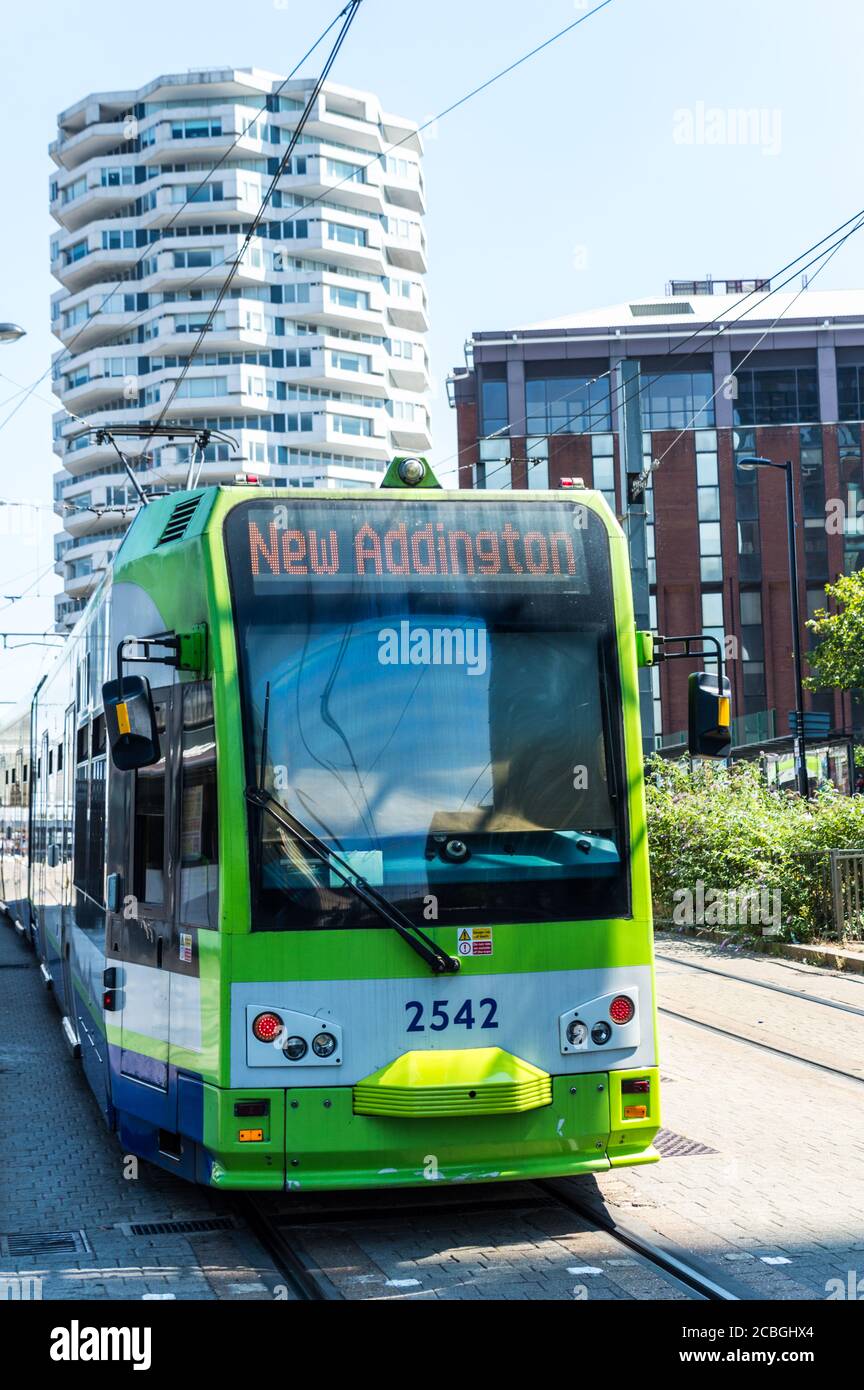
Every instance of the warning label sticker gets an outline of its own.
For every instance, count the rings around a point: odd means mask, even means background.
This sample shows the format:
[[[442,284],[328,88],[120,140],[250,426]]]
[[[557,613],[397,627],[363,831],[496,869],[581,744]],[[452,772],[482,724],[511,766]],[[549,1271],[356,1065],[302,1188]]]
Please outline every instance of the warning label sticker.
[[[493,933],[491,928],[487,927],[461,928],[458,933],[458,951],[461,956],[491,956],[493,952]]]
[[[181,932],[179,939],[179,958],[182,963],[191,963],[192,959],[193,945],[193,938],[191,934]]]

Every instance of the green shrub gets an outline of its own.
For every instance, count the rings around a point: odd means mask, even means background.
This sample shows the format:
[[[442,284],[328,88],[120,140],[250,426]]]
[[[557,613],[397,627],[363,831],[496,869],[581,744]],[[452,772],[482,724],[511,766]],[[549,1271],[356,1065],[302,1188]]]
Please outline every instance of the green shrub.
[[[691,770],[687,759],[674,762],[653,758],[647,767],[648,832],[655,918],[659,924],[673,920],[677,889],[693,892],[700,881],[709,890],[780,893],[781,939],[800,942],[833,931],[829,850],[864,848],[864,797],[848,797],[828,788],[809,804],[792,794],[770,790],[757,764],[740,762],[728,769],[704,762]],[[749,927],[726,923],[733,930],[748,933]]]

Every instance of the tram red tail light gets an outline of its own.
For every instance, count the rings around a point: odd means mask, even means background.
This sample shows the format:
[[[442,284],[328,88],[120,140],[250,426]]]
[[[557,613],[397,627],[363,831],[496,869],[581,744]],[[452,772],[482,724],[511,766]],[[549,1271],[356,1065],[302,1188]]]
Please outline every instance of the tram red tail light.
[[[254,1021],[252,1027],[253,1034],[257,1040],[263,1043],[272,1043],[284,1028],[283,1021],[280,1016],[272,1012],[266,1012],[257,1016]]]
[[[630,1078],[622,1081],[621,1089],[623,1094],[645,1094],[650,1093],[650,1078]]]
[[[632,1021],[635,1014],[635,1006],[632,1000],[627,996],[622,995],[614,998],[609,1009],[609,1015],[613,1022],[619,1025],[625,1025]]]

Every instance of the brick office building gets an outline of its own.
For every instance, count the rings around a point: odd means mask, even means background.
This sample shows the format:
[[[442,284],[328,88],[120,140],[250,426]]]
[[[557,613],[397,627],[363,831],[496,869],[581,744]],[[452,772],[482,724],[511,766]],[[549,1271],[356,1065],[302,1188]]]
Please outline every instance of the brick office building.
[[[640,361],[644,456],[661,461],[648,495],[651,622],[663,634],[710,632],[730,642],[734,709],[747,719],[740,738],[757,741],[786,733],[794,702],[784,473],[777,469],[740,470],[735,460],[754,454],[794,465],[798,507],[798,551],[802,621],[824,602],[824,583],[864,564],[864,477],[862,473],[862,420],[864,416],[864,290],[767,293],[768,282],[673,282],[664,298],[634,301],[516,330],[475,333],[466,348],[468,368],[455,370],[448,384],[458,418],[460,487],[553,488],[572,475],[601,490],[620,515],[617,364],[628,357]],[[672,662],[655,671],[655,728],[668,739],[687,725],[686,663]],[[807,708],[830,713],[833,730],[864,728],[864,703],[831,691],[806,695]]]

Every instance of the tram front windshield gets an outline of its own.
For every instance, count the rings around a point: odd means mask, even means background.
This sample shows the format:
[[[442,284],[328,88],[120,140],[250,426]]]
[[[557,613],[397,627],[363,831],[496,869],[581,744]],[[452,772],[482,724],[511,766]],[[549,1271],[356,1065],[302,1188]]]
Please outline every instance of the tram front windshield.
[[[574,500],[457,500],[382,494],[361,500],[303,498],[243,503],[228,516],[226,532],[240,662],[247,783],[265,790],[360,875],[421,925],[574,920],[626,915],[629,902],[620,688],[608,540],[602,519]],[[273,817],[249,807],[254,928],[276,930],[382,925],[379,918]]]

